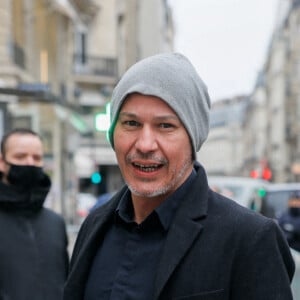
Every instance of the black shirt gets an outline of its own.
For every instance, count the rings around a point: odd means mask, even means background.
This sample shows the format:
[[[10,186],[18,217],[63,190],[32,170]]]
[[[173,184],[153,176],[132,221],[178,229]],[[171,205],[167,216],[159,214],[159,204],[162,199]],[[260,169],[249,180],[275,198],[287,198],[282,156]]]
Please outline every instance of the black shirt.
[[[115,300],[142,300],[152,299],[153,287],[155,279],[157,266],[165,238],[175,212],[181,201],[184,201],[183,197],[196,175],[194,170],[182,186],[150,214],[141,224],[137,224],[134,220],[132,203],[129,189],[123,196],[116,211],[110,227],[106,234],[102,244],[97,252],[92,265],[86,285],[84,300],[104,300],[108,299]]]

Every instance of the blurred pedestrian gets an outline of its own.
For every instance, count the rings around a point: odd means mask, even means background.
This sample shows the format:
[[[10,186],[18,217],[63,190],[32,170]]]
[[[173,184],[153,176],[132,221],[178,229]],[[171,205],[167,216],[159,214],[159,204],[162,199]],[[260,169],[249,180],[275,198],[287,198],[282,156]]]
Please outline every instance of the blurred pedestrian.
[[[70,274],[65,287],[64,300],[128,299],[135,300],[178,299],[267,300],[292,299],[290,285],[294,272],[294,263],[287,243],[278,225],[272,220],[262,216],[211,190],[208,185],[205,170],[196,160],[196,154],[208,135],[210,99],[206,87],[187,58],[176,52],[149,57],[137,63],[126,72],[114,90],[111,105],[112,124],[109,133],[109,140],[115,152],[120,169],[126,184],[109,202],[91,212],[81,227],[72,256]]]
[[[291,248],[300,252],[300,191],[297,191],[292,193],[288,201],[288,209],[279,217],[278,222],[280,226],[284,232],[288,242]]]
[[[63,286],[66,279],[68,267],[67,238],[65,224],[63,218],[54,212],[42,206],[50,189],[51,181],[43,170],[43,148],[41,139],[36,133],[28,129],[15,129],[5,134],[2,140],[1,146],[0,169],[1,173],[0,190],[0,300],[57,300],[62,299]]]

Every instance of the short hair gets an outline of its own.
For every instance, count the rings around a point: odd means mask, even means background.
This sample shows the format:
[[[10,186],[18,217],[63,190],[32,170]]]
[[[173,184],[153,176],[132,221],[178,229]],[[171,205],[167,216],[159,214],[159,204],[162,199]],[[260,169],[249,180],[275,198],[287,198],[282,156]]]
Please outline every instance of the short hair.
[[[32,135],[37,137],[40,139],[41,139],[40,135],[34,131],[28,128],[15,128],[11,130],[3,135],[1,142],[1,153],[4,159],[5,157],[5,150],[7,142],[7,141],[11,136],[16,135]]]

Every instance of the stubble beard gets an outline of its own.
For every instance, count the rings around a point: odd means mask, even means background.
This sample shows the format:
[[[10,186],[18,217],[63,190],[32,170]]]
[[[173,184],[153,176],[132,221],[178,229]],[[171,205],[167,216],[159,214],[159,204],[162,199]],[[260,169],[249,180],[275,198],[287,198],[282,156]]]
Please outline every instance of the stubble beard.
[[[136,188],[127,182],[126,183],[131,193],[139,197],[144,197],[151,198],[168,194],[168,193],[174,189],[174,188],[181,180],[185,175],[187,171],[190,167],[192,163],[192,162],[191,158],[186,158],[184,163],[179,172],[177,176],[176,175],[176,168],[172,171],[173,175],[173,180],[167,184],[155,190],[151,191],[152,190],[146,191],[141,191],[137,188]],[[144,181],[147,182],[147,180]]]

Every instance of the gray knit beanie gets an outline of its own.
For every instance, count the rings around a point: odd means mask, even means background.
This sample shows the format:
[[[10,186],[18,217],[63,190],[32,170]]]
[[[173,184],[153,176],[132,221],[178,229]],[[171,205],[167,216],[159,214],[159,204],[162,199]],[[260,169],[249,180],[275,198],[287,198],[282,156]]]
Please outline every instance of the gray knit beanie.
[[[112,122],[108,134],[109,141],[114,149],[113,133],[120,109],[127,96],[132,93],[137,93],[159,97],[169,105],[175,112],[185,127],[190,137],[195,157],[195,153],[199,151],[201,146],[207,137],[209,129],[209,118],[210,100],[206,86],[197,73],[194,67],[186,57],[178,53],[165,53],[149,57],[138,62],[127,70],[113,91],[111,103],[111,118]]]

